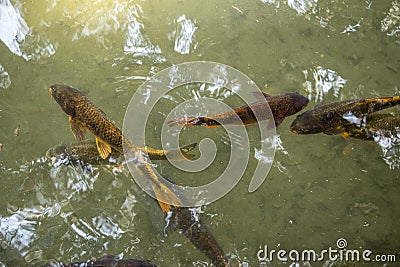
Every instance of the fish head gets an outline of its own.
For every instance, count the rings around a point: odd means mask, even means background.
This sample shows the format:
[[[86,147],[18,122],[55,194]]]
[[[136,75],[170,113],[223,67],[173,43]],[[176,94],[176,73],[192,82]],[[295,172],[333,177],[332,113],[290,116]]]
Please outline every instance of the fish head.
[[[60,144],[62,145],[58,145],[51,148],[46,151],[46,155],[47,159],[49,159],[53,165],[59,165],[67,161],[66,149],[67,145],[65,144]]]
[[[76,111],[76,107],[80,100],[81,99],[86,97],[78,90],[72,87],[66,85],[58,84],[53,84],[55,85],[51,85],[49,90],[51,95],[60,106],[65,113],[73,117],[75,117]]]
[[[311,112],[307,111],[297,116],[295,120],[292,123],[290,127],[290,131],[296,134],[311,134],[320,133],[324,131],[323,125],[314,122],[313,114]]]
[[[308,105],[309,101],[310,100],[306,97],[296,92],[296,93],[288,93],[290,105],[288,105],[289,107],[286,116],[289,116],[294,114],[300,111]]]

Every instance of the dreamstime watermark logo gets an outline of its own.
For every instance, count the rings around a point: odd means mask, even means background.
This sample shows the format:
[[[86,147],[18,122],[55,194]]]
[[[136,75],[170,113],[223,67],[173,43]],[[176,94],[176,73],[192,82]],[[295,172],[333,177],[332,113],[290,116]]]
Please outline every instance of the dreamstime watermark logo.
[[[125,115],[123,125],[123,134],[137,147],[146,147],[146,124],[157,103],[161,100],[165,100],[170,92],[178,88],[185,89],[187,85],[199,85],[197,92],[193,92],[193,99],[188,99],[177,105],[166,117],[161,132],[161,141],[163,149],[177,149],[179,145],[179,134],[171,134],[168,130],[172,128],[165,123],[173,120],[177,110],[185,106],[185,116],[193,116],[198,113],[197,106],[208,107],[213,111],[217,110],[221,113],[229,112],[229,120],[231,125],[222,125],[229,136],[230,146],[229,162],[222,174],[210,183],[195,187],[178,185],[167,180],[153,168],[159,180],[174,192],[181,196],[182,206],[193,207],[211,203],[228,193],[241,179],[247,167],[250,156],[255,155],[251,152],[249,139],[246,128],[241,123],[240,117],[227,105],[220,100],[211,97],[199,96],[203,84],[210,85],[214,88],[227,89],[228,94],[237,96],[247,105],[256,102],[263,106],[262,115],[271,118],[266,120],[261,120],[260,111],[252,108],[252,112],[258,122],[261,148],[257,150],[259,160],[249,185],[249,192],[255,191],[263,182],[267,176],[271,167],[275,153],[275,124],[272,113],[265,98],[255,97],[262,95],[261,91],[251,79],[241,72],[229,66],[218,63],[201,61],[203,62],[189,62],[175,65],[161,71],[142,84],[135,93],[128,106]],[[213,162],[216,154],[216,146],[211,138],[198,140],[201,156],[196,160],[181,160],[177,161],[169,160],[174,167],[188,174],[203,171]],[[137,163],[127,161],[129,170],[135,180],[146,193],[156,198],[152,188],[149,184],[149,177],[137,170]],[[124,149],[125,158],[129,158],[131,154]],[[196,126],[190,129],[196,134]],[[234,140],[240,137],[240,144]],[[183,126],[178,126],[178,131],[182,130]],[[210,138],[214,135],[210,128]],[[193,106],[192,110],[186,107]]]
[[[319,252],[308,249],[300,251],[294,249],[290,251],[282,249],[278,250],[269,250],[266,244],[263,249],[260,249],[257,253],[257,257],[259,261],[267,261],[271,262],[275,260],[282,262],[286,262],[290,261],[295,262],[305,261],[309,262],[326,261],[353,262],[358,262],[362,261],[367,262],[396,262],[396,255],[392,254],[374,254],[370,249],[361,250],[351,249],[347,249],[348,245],[347,240],[343,238],[339,238],[336,242],[336,248],[329,247]]]

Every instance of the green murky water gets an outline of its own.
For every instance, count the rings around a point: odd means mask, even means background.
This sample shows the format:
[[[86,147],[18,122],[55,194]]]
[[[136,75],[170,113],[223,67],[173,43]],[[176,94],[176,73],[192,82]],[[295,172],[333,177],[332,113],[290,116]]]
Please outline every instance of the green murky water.
[[[250,77],[264,91],[272,95],[288,91],[297,91],[310,98],[309,108],[320,102],[326,103],[347,99],[400,94],[400,7],[397,1],[327,1],[310,0],[220,1],[31,1],[0,0],[0,161],[0,266],[40,266],[48,263],[77,261],[100,257],[105,254],[150,259],[160,266],[207,266],[209,261],[182,235],[175,233],[164,235],[163,215],[154,201],[140,190],[127,172],[115,174],[103,167],[96,167],[91,174],[70,166],[54,167],[45,158],[45,151],[57,143],[74,141],[66,116],[49,96],[48,86],[56,82],[65,83],[79,88],[121,128],[126,107],[136,90],[145,80],[166,67],[183,62],[203,60],[219,62],[236,68]],[[262,186],[255,193],[248,193],[249,174],[227,195],[215,203],[202,208],[204,218],[234,266],[263,266],[290,265],[292,261],[283,263],[274,258],[272,262],[259,260],[256,253],[266,245],[271,250],[335,249],[338,238],[346,238],[349,249],[370,250],[375,254],[394,254],[399,262],[400,189],[399,156],[376,143],[325,135],[297,136],[289,132],[289,126],[294,117],[289,117],[277,130],[279,144],[271,171]],[[205,180],[221,171],[227,159],[223,144],[223,132],[217,129],[185,129],[182,135],[185,141],[199,142],[203,137],[216,135],[221,144],[217,163],[203,174]],[[145,137],[154,146],[160,145],[158,130],[164,119],[162,115],[151,119],[156,130]],[[160,163],[159,170],[181,182],[185,180],[166,163]],[[313,266],[330,265],[328,261],[305,263]],[[256,127],[248,126],[250,136],[256,136]],[[362,263],[362,265],[383,266],[383,263]],[[398,107],[387,111],[399,114]],[[250,165],[257,163],[253,156]]]

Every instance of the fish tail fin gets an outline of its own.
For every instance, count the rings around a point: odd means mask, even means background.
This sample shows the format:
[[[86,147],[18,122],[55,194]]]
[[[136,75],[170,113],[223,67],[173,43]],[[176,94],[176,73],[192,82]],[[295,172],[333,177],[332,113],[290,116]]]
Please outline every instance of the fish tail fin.
[[[197,143],[193,143],[191,144],[190,144],[181,148],[180,149],[180,150],[185,158],[187,159],[191,159],[195,157],[196,156],[190,153],[187,153],[190,151],[194,149],[197,145]]]
[[[195,157],[195,155],[188,152],[194,149],[197,145],[197,143],[193,143],[182,147],[178,149],[172,150],[168,152],[168,158],[169,156],[171,160],[175,160],[177,161],[187,159],[191,159]]]
[[[153,185],[153,189],[159,205],[163,212],[167,212],[171,211],[171,205],[177,207],[182,206],[182,204],[179,198],[165,185],[161,183],[156,184],[158,185]]]

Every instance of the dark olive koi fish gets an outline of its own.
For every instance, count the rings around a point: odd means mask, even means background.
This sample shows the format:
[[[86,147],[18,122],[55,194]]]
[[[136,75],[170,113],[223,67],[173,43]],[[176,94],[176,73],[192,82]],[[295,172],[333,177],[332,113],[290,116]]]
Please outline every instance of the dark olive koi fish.
[[[58,84],[54,84],[49,88],[50,93],[63,110],[69,117],[70,127],[77,140],[84,140],[85,134],[88,130],[94,134],[96,138],[96,145],[100,156],[104,159],[108,157],[111,152],[111,148],[122,154],[124,146],[128,147],[133,156],[131,160],[135,163],[136,167],[148,178],[160,206],[164,212],[169,212],[171,207],[168,203],[172,203],[173,206],[180,207],[182,203],[178,196],[173,192],[164,184],[160,181],[160,177],[156,174],[152,166],[148,163],[147,159],[143,153],[130,142],[122,133],[105,115],[105,113],[92,104],[90,100],[82,93],[78,90],[72,87]]]
[[[332,135],[335,134],[343,133],[346,125],[350,125],[361,121],[363,117],[368,115],[368,114],[400,104],[400,96],[394,96],[392,97],[387,97],[364,99],[359,99],[336,102],[325,105],[318,105],[313,109],[300,114],[293,122],[290,127],[290,129],[293,133],[300,134],[308,134],[323,133]]]
[[[57,162],[82,162],[94,165],[115,164],[123,164],[124,158],[122,154],[112,149],[110,155],[105,159],[101,158],[98,151],[95,141],[89,140],[85,140],[67,144],[63,144],[57,145],[47,150],[46,157],[54,163]],[[161,150],[150,148],[138,148],[138,149],[146,152],[151,160],[166,160],[168,156],[170,159],[177,160],[183,159],[180,152],[182,152],[184,158],[192,158],[194,155],[187,153],[191,150],[198,144],[194,143],[175,150]]]
[[[209,116],[194,117],[177,119],[173,121],[168,122],[170,126],[176,125],[191,126],[204,126],[208,128],[218,127],[218,126],[231,124],[238,125],[247,125],[256,123],[257,119],[264,120],[271,119],[269,109],[265,107],[265,100],[267,101],[275,121],[275,126],[280,125],[286,117],[294,114],[300,111],[308,104],[309,100],[305,97],[297,93],[292,92],[271,96],[265,93],[261,95],[255,94],[259,99],[261,97],[265,99],[237,108],[230,112]],[[237,116],[239,117],[241,122],[238,124]]]
[[[80,262],[76,262],[68,264],[63,265],[59,265],[57,266],[68,267],[158,267],[155,265],[148,260],[134,259],[119,259],[113,256],[109,255],[100,259],[94,260],[89,260]]]
[[[209,229],[206,224],[202,223],[201,214],[198,213],[195,208],[179,207],[177,208],[173,207],[171,215],[169,219],[169,229],[175,230],[182,231],[185,236],[191,241],[193,245],[205,254],[212,262],[215,266],[220,267],[227,267],[231,266],[222,249]]]
[[[344,132],[341,134],[345,137],[350,137],[365,140],[374,140],[375,137],[385,137],[389,138],[396,137],[396,138],[400,137],[400,115],[395,116],[390,114],[372,114],[367,116],[361,125],[351,124],[353,125],[346,126]]]

